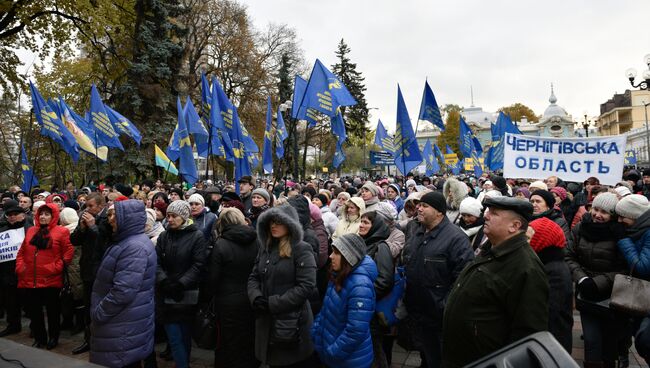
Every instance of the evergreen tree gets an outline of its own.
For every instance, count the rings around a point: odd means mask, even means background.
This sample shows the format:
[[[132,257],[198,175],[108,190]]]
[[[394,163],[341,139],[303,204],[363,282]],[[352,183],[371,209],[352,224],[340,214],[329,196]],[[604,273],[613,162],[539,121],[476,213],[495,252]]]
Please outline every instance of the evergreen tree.
[[[449,145],[458,156],[462,159],[462,156],[459,151],[459,120],[462,109],[460,106],[453,104],[447,104],[442,109],[446,115],[445,124],[445,131],[440,134],[437,139],[438,145],[442,152],[446,155],[446,145]]]
[[[124,172],[114,172],[119,176],[135,172],[137,177],[142,178],[153,173],[153,162],[150,158],[153,151],[153,143],[163,144],[168,139],[174,127],[177,116],[176,108],[177,86],[184,46],[180,44],[181,36],[186,30],[174,19],[187,10],[176,0],[137,0],[134,7],[136,18],[133,41],[133,53],[127,74],[125,83],[120,86],[116,94],[111,100],[118,110],[131,119],[142,132],[142,146],[140,150],[127,150],[122,160],[126,165],[121,167]],[[117,150],[111,150],[112,158],[116,158]],[[128,146],[135,144],[129,141]]]
[[[346,125],[348,135],[355,137],[362,138],[367,134],[368,130],[367,125],[369,114],[364,92],[367,90],[364,84],[365,79],[361,72],[357,71],[357,64],[351,62],[348,56],[351,50],[342,38],[336,52],[339,62],[332,66],[333,73],[338,76],[341,81],[347,88],[357,102],[355,106],[342,107],[342,111]]]

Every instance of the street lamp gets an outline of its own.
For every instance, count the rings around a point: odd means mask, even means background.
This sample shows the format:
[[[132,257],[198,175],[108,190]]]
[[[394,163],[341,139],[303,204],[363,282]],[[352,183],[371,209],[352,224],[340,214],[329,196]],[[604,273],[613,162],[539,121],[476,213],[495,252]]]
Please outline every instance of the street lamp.
[[[574,124],[578,125],[583,127],[585,131],[586,137],[587,139],[589,136],[589,128],[592,121],[590,120],[588,120],[588,116],[585,112],[584,116],[584,120],[582,123],[578,122],[574,122]]]
[[[648,69],[643,71],[642,76],[641,74],[642,81],[635,86],[634,81],[637,75],[636,69],[632,68],[627,69],[625,73],[633,88],[639,88],[643,90],[650,90],[650,54],[644,55],[644,61],[648,68]]]
[[[643,101],[644,106],[645,118],[646,141],[646,150],[648,157],[647,155],[647,160],[650,161],[650,133],[648,125],[648,113],[647,108],[650,104],[650,103],[645,103],[645,101]]]

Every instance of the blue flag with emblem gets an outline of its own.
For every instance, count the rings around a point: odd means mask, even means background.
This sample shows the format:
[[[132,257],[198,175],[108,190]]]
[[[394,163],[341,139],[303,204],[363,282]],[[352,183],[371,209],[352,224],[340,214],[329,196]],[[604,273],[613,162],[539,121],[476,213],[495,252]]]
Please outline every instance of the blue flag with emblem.
[[[294,81],[294,90],[292,100],[292,107],[291,114],[292,118],[299,120],[304,120],[308,122],[308,126],[312,127],[316,125],[318,121],[318,111],[312,108],[307,108],[300,105],[303,99],[304,95],[307,85],[307,81],[298,75],[296,75]]]
[[[331,122],[331,128],[332,132],[337,138],[339,142],[344,142],[347,138],[346,130],[344,120],[342,115],[340,111],[334,116],[330,118]]]
[[[331,117],[337,114],[339,107],[355,105],[356,101],[349,92],[344,84],[317,59],[306,87],[302,100],[298,106],[300,109],[305,108],[312,108],[326,115]]]
[[[422,154],[426,164],[426,171],[425,175],[431,176],[440,171],[440,167],[438,162],[434,154],[433,150],[432,145],[428,138],[423,150]]]
[[[32,188],[39,185],[38,180],[33,171],[29,163],[25,149],[24,144],[21,147],[21,163],[23,178],[23,182],[21,186],[21,190],[29,194]]]
[[[457,160],[455,164],[451,166],[451,170],[454,175],[459,175],[462,168],[462,162],[461,160]]]
[[[73,111],[59,95],[58,108],[59,106],[60,118],[70,133],[75,137],[78,147],[85,152],[96,156],[103,161],[107,161],[108,148],[104,146],[96,147],[96,134],[87,122]]]
[[[166,156],[173,162],[179,159],[180,155],[179,131],[179,124],[178,121],[168,143],[168,146],[165,151]]]
[[[226,160],[233,162],[235,161],[234,152],[235,146],[232,142],[234,113],[235,107],[228,98],[222,88],[217,79],[213,76],[212,81],[212,102],[211,109],[215,109],[213,115],[211,112],[211,124],[215,124],[222,147],[223,145]]]
[[[209,150],[209,134],[193,104],[189,96],[186,99],[186,103],[184,107],[184,112],[189,132],[194,138],[197,150],[197,155],[203,158],[207,158]]]
[[[181,103],[180,97],[177,97],[177,108],[178,114],[177,133],[180,153],[179,156],[179,164],[178,171],[186,182],[193,185],[198,179],[198,175],[193,153],[192,143],[190,137],[185,118],[184,110]]]
[[[442,153],[440,149],[437,145],[438,144],[434,144],[434,153],[437,158],[442,162],[444,163],[445,161],[444,155]]]
[[[461,115],[459,118],[459,150],[461,154],[462,154],[464,158],[470,158],[474,147],[473,137],[473,133],[470,128],[465,121]]]
[[[276,157],[279,159],[283,158],[285,153],[283,141],[288,138],[288,134],[280,108],[278,107],[277,111],[276,133]]]
[[[103,146],[118,148],[124,151],[124,148],[119,140],[119,135],[109,117],[99,94],[94,84],[92,84],[91,89],[90,118],[90,122],[96,130],[98,139]]]
[[[476,136],[473,136],[472,140],[473,138],[474,147],[479,157],[481,157],[483,152],[483,149],[481,144],[480,143],[480,142]]]
[[[398,169],[405,175],[421,163],[423,159],[419,148],[417,142],[406,106],[402,96],[401,90],[398,84],[396,131],[395,138],[395,157],[394,162]]]
[[[445,128],[442,118],[437,102],[433,93],[427,81],[425,81],[425,85],[422,98],[418,120],[427,121],[437,127],[444,132]]]
[[[446,147],[446,154],[454,154],[454,152],[452,148],[447,144]]]
[[[625,155],[625,159],[624,164],[627,165],[635,165],[637,164],[637,160],[636,155],[634,150],[626,150]]]
[[[520,130],[513,124],[511,118],[500,110],[497,121],[492,130],[492,139],[491,146],[486,159],[486,164],[491,171],[503,169],[504,150],[503,141],[506,133],[522,134]]]
[[[105,104],[105,108],[109,119],[120,135],[125,135],[131,138],[140,146],[141,141],[142,137],[140,132],[135,126],[132,122],[118,112],[111,108]]]
[[[393,139],[389,135],[382,122],[379,120],[376,131],[375,135],[374,144],[380,147],[384,151],[389,152],[394,155],[394,151],[395,151]]]
[[[343,150],[343,141],[339,140],[337,140],[336,145],[336,150],[334,155],[332,164],[334,168],[339,168],[341,164],[345,161],[346,157],[346,156]]]
[[[233,106],[232,132],[233,134],[231,137],[232,141],[235,172],[235,181],[237,182],[244,176],[251,175],[250,163],[246,152],[243,132],[236,107]],[[236,186],[236,192],[239,193],[239,183]]]
[[[57,114],[56,110],[46,103],[35,86],[30,82],[31,97],[34,113],[38,122],[41,127],[40,131],[41,135],[47,136],[60,145],[65,152],[76,162],[79,156],[79,151],[77,142],[73,135],[65,126]]]
[[[267,97],[267,102],[266,123],[264,135],[263,158],[263,170],[265,174],[271,174],[273,171],[273,159],[272,148],[273,144],[272,125],[272,110],[271,101],[270,97]]]

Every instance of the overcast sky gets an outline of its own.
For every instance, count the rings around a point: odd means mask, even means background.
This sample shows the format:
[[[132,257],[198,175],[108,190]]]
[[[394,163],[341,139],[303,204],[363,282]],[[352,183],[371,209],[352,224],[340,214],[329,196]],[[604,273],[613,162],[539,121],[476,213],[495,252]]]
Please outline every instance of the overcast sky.
[[[270,22],[285,23],[295,28],[309,64],[318,58],[329,67],[336,62],[335,51],[338,43],[343,37],[351,49],[350,57],[366,78],[368,106],[379,108],[372,111],[372,126],[379,117],[388,129],[394,131],[395,124],[397,83],[399,82],[414,126],[418,114],[425,77],[429,81],[439,104],[453,103],[466,107],[470,105],[470,86],[473,86],[475,105],[489,111],[518,102],[528,105],[539,116],[549,104],[550,84],[553,83],[558,101],[574,118],[582,120],[584,112],[594,116],[599,115],[599,106],[614,94],[630,87],[624,73],[628,67],[635,67],[641,75],[644,55],[650,53],[649,1],[566,0],[562,1],[497,1],[333,0],[241,0],[247,5],[255,26],[261,28]]]

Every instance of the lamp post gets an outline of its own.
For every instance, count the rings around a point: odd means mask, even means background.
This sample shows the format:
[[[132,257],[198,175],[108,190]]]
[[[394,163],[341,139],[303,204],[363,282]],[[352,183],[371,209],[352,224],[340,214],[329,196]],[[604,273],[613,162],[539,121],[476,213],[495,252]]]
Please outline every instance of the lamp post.
[[[643,102],[644,106],[645,118],[646,141],[646,146],[647,160],[650,161],[650,133],[648,125],[648,113],[647,108],[650,104],[650,103],[647,103]]]
[[[368,122],[364,123],[363,136],[363,166],[362,171],[366,172],[367,161],[366,163],[366,158],[367,134],[367,129],[366,125],[367,123]],[[373,110],[377,110],[380,108],[374,107],[370,107],[369,106],[368,111]]]
[[[647,65],[648,69],[643,71],[641,77],[643,80],[636,85],[634,83],[637,73],[636,69],[630,68],[626,70],[625,74],[633,88],[639,88],[643,90],[650,90],[650,54],[644,55],[644,63]]]
[[[589,136],[589,128],[591,121],[590,119],[588,122],[587,115],[588,114],[584,114],[584,120],[582,124],[581,124],[585,130],[586,138],[590,137]]]

